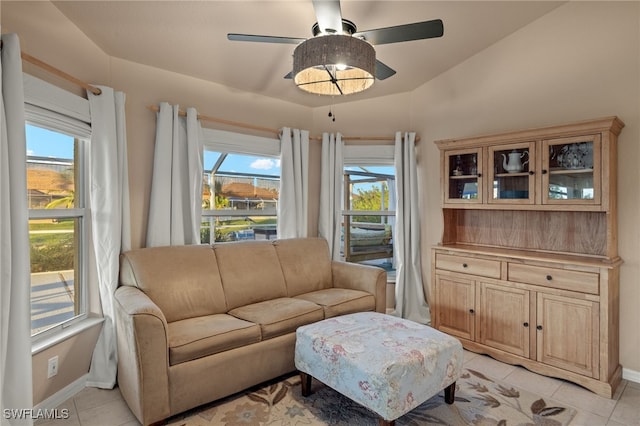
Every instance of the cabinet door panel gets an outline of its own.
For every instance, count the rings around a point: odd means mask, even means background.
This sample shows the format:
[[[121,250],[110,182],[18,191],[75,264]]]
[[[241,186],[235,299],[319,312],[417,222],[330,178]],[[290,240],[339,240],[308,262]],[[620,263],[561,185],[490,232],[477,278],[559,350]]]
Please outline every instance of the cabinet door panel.
[[[460,204],[481,204],[483,201],[482,168],[483,163],[481,147],[462,150],[454,150],[443,152],[442,157],[442,169],[444,172],[443,183],[444,187],[443,194],[443,203]]]
[[[480,343],[524,357],[529,357],[530,316],[529,311],[529,302],[530,294],[528,290],[517,289],[505,286],[486,283],[480,283],[479,335],[478,339]]]
[[[598,317],[599,313],[599,304],[591,301],[560,296],[538,293],[537,304],[537,360],[544,363],[598,379],[599,329]]]
[[[435,325],[437,329],[446,333],[462,338],[473,340],[475,339],[475,281],[471,279],[457,278],[448,277],[436,275],[436,307],[437,305]]]
[[[535,192],[536,178],[535,174],[536,156],[535,152],[536,142],[527,142],[492,146],[488,146],[488,170],[487,201],[491,204],[533,204],[535,200]]]
[[[543,204],[572,205],[599,205],[601,201],[601,158],[600,151],[601,135],[596,134],[584,136],[553,139],[543,141],[543,163],[542,200]]]

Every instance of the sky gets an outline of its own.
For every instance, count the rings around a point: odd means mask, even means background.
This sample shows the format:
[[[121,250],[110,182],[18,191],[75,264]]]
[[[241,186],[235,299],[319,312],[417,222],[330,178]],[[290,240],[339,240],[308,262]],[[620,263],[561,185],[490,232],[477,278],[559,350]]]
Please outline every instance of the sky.
[[[73,159],[74,138],[67,135],[30,125],[26,125],[27,151],[27,155],[59,158],[66,159]]]
[[[281,172],[280,165],[280,159],[276,157],[260,157],[244,155],[229,154],[218,171],[225,172],[235,172],[259,174],[274,176],[280,176]],[[216,162],[220,154],[218,153],[204,150],[204,171],[210,171]]]

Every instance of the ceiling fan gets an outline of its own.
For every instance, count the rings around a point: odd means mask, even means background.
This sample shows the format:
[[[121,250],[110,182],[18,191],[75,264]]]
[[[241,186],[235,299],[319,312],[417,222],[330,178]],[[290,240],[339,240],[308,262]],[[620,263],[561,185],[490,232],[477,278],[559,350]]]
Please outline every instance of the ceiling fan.
[[[358,32],[355,23],[342,18],[340,0],[312,0],[317,21],[312,27],[313,37],[307,39],[290,37],[229,33],[226,37],[232,41],[242,41],[285,44],[295,44],[293,72],[287,74],[284,78],[292,78],[298,87],[309,92],[324,95],[342,95],[360,92],[373,84],[374,79],[383,80],[394,75],[396,71],[377,59],[373,46],[408,41],[441,37],[444,31],[442,20],[438,19]]]

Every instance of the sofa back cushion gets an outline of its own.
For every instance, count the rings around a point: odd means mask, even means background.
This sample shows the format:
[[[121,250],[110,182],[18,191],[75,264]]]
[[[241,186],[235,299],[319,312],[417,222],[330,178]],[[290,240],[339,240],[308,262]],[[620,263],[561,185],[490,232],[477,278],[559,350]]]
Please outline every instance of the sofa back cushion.
[[[278,240],[274,243],[285,279],[289,298],[302,294],[332,287],[332,276],[331,261],[327,240],[320,238],[297,238]]]
[[[132,250],[121,255],[120,284],[138,287],[160,308],[169,322],[206,315],[226,313],[227,309],[225,296],[214,252],[209,245],[189,245],[146,248]]]
[[[228,310],[247,305],[281,297],[286,297],[286,288],[283,273],[272,241],[244,241],[238,242],[215,244],[214,249],[227,302]]]

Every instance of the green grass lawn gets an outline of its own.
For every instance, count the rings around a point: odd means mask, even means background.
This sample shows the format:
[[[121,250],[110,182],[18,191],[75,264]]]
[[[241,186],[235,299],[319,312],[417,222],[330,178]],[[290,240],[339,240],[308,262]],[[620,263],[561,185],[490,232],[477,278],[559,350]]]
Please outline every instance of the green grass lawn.
[[[66,220],[58,221],[48,220],[44,221],[40,220],[30,220],[29,227],[30,232],[31,231],[56,230],[74,230],[74,219],[68,219]]]
[[[60,221],[46,220],[31,220],[29,224],[29,229],[31,268],[31,273],[73,269],[74,255],[74,219]],[[47,231],[55,231],[51,233],[47,233]]]

